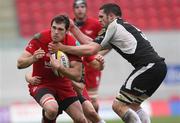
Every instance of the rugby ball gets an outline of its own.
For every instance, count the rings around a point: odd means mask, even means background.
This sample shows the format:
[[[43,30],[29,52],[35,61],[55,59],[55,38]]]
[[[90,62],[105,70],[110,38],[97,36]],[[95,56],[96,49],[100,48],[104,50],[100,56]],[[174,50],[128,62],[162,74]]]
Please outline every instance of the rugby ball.
[[[52,57],[55,59],[59,60],[59,61],[61,64],[62,65],[67,68],[71,67],[70,66],[70,63],[68,58],[66,54],[65,53],[61,51],[57,51],[56,53],[52,54]],[[62,76],[60,77],[64,76],[56,70],[53,70],[54,74],[57,76]]]

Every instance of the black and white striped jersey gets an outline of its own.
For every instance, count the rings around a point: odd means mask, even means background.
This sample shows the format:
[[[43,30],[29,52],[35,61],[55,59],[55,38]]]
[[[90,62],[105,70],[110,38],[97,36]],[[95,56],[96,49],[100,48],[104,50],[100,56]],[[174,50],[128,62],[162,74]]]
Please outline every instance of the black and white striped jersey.
[[[119,18],[117,19],[116,19],[110,24],[109,25],[105,31],[98,36],[97,37],[94,41],[94,42],[98,43],[103,47],[101,48],[106,49],[112,48],[114,49],[136,68],[137,67],[148,64],[149,63],[153,63],[158,62],[164,60],[164,58],[160,57],[153,48],[150,43],[145,36],[139,29],[132,25],[124,21],[122,21],[124,20]]]

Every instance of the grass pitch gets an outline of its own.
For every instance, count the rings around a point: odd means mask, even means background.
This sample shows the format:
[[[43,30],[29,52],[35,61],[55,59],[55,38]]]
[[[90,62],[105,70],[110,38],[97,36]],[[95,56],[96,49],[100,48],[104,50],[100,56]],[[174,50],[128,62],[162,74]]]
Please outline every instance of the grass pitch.
[[[152,117],[151,119],[151,123],[180,123],[180,116],[174,116],[170,117]],[[125,123],[121,121],[123,120],[106,120],[106,123]],[[74,123],[72,122],[64,122],[60,121],[62,122],[56,122],[59,123]],[[31,122],[25,122],[28,123],[33,123]]]
[[[170,117],[155,117],[151,118],[151,123],[180,123],[180,116],[174,116]],[[112,121],[107,121],[107,123],[124,123],[120,120],[110,120]]]

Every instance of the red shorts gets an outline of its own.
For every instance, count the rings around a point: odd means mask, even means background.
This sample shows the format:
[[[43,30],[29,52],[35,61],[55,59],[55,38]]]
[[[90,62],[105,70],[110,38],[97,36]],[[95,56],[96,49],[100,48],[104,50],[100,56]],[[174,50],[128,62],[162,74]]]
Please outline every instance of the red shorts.
[[[85,99],[90,100],[90,98],[87,91],[86,86],[83,90],[82,95]]]
[[[85,87],[82,92],[82,94],[79,94],[78,97],[79,100],[82,105],[86,100],[88,100],[90,101],[90,98],[86,89]]]
[[[98,71],[90,68],[86,68],[85,71],[85,83],[87,90],[92,89],[97,89],[99,87],[101,76],[101,71]]]
[[[31,96],[37,100],[35,101],[39,101],[37,99],[37,95],[42,95],[42,96],[38,98],[40,98],[44,95],[42,94],[37,94],[40,93],[39,90],[46,90],[53,94],[55,97],[57,101],[62,101],[68,98],[72,97],[76,97],[77,95],[72,86],[66,86],[66,88],[61,86],[62,85],[59,85],[54,83],[52,84],[42,84],[35,86],[29,85],[29,91]]]

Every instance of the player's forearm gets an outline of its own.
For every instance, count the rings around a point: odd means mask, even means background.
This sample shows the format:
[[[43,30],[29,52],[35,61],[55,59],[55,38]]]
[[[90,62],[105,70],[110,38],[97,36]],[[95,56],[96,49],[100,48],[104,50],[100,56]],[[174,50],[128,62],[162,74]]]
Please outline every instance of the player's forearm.
[[[75,70],[71,68],[66,68],[61,66],[61,67],[58,68],[58,71],[65,76],[70,79],[74,81],[80,81],[82,75],[81,72],[82,74],[81,70]]]
[[[64,52],[71,54],[77,55],[80,56],[93,55],[94,53],[92,48],[88,46],[84,45],[78,46],[74,47],[76,46],[71,46],[63,45],[60,49]]]
[[[20,69],[26,68],[32,65],[35,61],[35,58],[34,60],[33,56],[25,58],[19,58],[17,62],[17,68]]]
[[[102,50],[97,53],[101,55],[103,56],[107,54],[110,50],[108,49],[104,50]]]
[[[82,92],[85,86],[84,83],[77,82],[73,81],[72,84],[74,89],[77,93],[78,95],[82,94]]]
[[[85,33],[82,33],[78,27],[74,26],[74,27],[70,29],[72,30],[70,30],[76,38],[81,44],[87,44],[93,41],[93,39],[92,39],[84,34]]]

